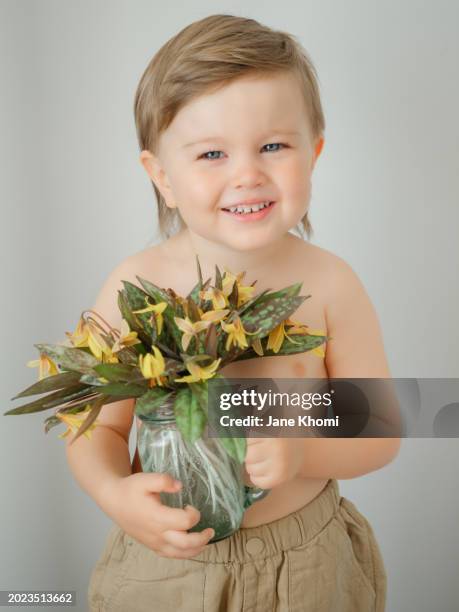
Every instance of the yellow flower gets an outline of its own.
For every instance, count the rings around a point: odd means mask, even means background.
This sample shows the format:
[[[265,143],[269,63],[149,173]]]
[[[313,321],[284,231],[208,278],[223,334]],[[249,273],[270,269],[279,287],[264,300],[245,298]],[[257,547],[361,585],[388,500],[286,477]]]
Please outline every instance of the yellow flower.
[[[86,419],[91,409],[89,404],[84,411],[81,411],[75,414],[66,413],[62,413],[57,412],[56,415],[61,421],[65,423],[68,427],[66,431],[58,436],[59,438],[63,438],[72,433],[76,433],[80,427]],[[90,439],[92,430],[94,429],[98,423],[97,418],[89,427],[84,433],[83,435]]]
[[[219,322],[231,311],[228,309],[224,309],[212,310],[202,313],[201,309],[199,309],[201,314],[201,319],[206,321],[215,322],[213,323]]]
[[[165,361],[159,349],[153,345],[152,348],[155,355],[148,353],[144,355],[139,355],[139,366],[143,376],[148,379],[151,379],[151,384],[153,387],[155,379],[157,385],[162,386],[164,379],[160,376],[165,370]]]
[[[39,360],[32,360],[28,361],[26,365],[29,367],[39,367],[39,380],[60,373],[57,367],[51,358],[44,354],[40,354]]]
[[[256,338],[252,343],[251,346],[254,350],[259,356],[263,356],[264,354],[263,349],[260,338]]]
[[[182,336],[182,346],[184,351],[186,351],[193,336],[196,337],[199,332],[205,329],[211,325],[211,320],[202,320],[193,323],[187,316],[185,319],[177,317],[174,317],[174,320],[179,329],[184,332]]]
[[[117,363],[118,359],[113,353],[111,348],[99,332],[99,328],[90,320],[86,321],[83,317],[81,317],[73,334],[66,332],[66,334],[75,348],[89,347],[93,355],[103,363]]]
[[[162,315],[163,311],[167,308],[167,302],[160,302],[157,304],[150,304],[147,298],[146,299],[147,307],[139,310],[133,311],[133,313],[140,313],[153,312],[157,323],[158,329],[158,336],[161,335],[162,328],[163,324],[163,319]]]
[[[115,342],[112,347],[112,353],[119,351],[124,347],[128,347],[140,343],[140,341],[137,336],[137,332],[131,331],[126,320],[122,319],[120,332],[120,336]]]
[[[225,346],[226,350],[229,350],[233,344],[233,343],[241,348],[249,347],[245,335],[254,335],[258,333],[259,329],[256,331],[251,333],[245,330],[239,317],[235,317],[237,318],[232,323],[228,323],[220,322],[223,329],[228,335]]]
[[[230,295],[233,289],[234,283],[235,281],[237,283],[238,295],[238,300],[237,309],[244,303],[253,297],[253,292],[255,291],[255,287],[251,286],[245,286],[241,285],[241,281],[245,275],[245,272],[241,272],[236,276],[229,270],[225,266],[225,272],[224,276],[222,280],[223,292],[226,297]]]
[[[204,381],[214,376],[221,360],[221,357],[210,364],[210,365],[203,367],[199,366],[193,359],[188,360],[186,366],[191,375],[180,378],[173,381],[176,382],[181,382],[188,383]]]
[[[75,330],[72,335],[68,332],[65,332],[67,337],[68,337],[74,347],[84,347],[88,346],[87,342],[88,334],[86,323],[83,317],[81,317],[78,322]]]
[[[266,348],[273,350],[274,353],[277,353],[282,345],[285,335],[284,322],[282,322],[270,331],[269,335],[268,340]]]
[[[225,294],[223,291],[217,288],[212,288],[205,291],[200,291],[199,294],[200,298],[206,300],[211,300],[213,305],[213,309],[216,310],[225,308],[228,304]]]
[[[284,323],[293,326],[288,329],[289,334],[299,334],[316,336],[326,336],[326,331],[318,329],[311,329],[306,325],[301,324],[289,319]],[[322,345],[311,350],[312,353],[321,358],[325,358],[325,351]],[[296,342],[291,339],[289,337],[290,342]]]

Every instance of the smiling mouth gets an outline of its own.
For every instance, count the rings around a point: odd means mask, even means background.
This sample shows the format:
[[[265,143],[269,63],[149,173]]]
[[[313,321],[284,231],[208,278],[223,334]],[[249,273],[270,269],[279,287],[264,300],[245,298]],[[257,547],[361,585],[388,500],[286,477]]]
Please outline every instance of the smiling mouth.
[[[274,201],[272,201],[268,203],[268,204],[257,210],[252,210],[248,212],[240,211],[232,211],[228,208],[222,208],[221,210],[230,214],[244,216],[248,216],[258,214],[263,211],[267,209],[271,208],[274,203]]]

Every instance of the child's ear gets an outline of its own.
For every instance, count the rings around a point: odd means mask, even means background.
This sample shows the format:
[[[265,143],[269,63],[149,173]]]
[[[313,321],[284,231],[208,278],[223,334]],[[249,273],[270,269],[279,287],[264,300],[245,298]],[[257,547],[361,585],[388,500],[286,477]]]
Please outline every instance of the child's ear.
[[[314,147],[313,168],[323,148],[324,143],[324,139],[321,135],[317,140]]]
[[[316,160],[319,156],[322,150],[324,143],[324,137],[320,137],[317,141],[315,147],[315,158]]]
[[[148,150],[143,150],[140,155],[140,160],[147,173],[158,189],[165,200],[168,207],[172,208],[176,208],[171,188],[166,173],[161,164],[159,159]]]

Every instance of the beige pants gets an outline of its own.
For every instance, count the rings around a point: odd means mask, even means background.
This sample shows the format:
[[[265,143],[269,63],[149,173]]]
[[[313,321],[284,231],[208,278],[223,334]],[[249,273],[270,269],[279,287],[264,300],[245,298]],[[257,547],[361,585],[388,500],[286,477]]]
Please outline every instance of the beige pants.
[[[380,551],[370,524],[349,500],[340,496],[337,481],[330,479],[322,492],[303,508],[283,518],[261,526],[240,529],[230,537],[207,546],[203,552],[191,559],[174,559],[162,557],[129,536],[118,525],[112,528],[103,552],[92,573],[88,593],[91,612],[291,612],[384,612],[386,596],[386,575]]]

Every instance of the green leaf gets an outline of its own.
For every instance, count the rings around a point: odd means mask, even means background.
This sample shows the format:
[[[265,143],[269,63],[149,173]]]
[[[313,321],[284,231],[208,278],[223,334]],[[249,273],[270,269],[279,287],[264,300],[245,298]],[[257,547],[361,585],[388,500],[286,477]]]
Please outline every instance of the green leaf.
[[[49,391],[61,389],[79,381],[80,373],[76,372],[62,372],[45,378],[33,384],[12,398],[12,400],[22,397],[48,392]]]
[[[117,363],[110,364],[106,363],[94,367],[97,373],[109,381],[116,382],[129,382],[142,375],[139,368]]]
[[[166,302],[170,306],[172,306],[172,302],[170,297],[168,293],[163,289],[159,287],[147,280],[140,277],[137,274],[136,277],[144,289],[147,294],[152,298],[155,304],[162,302]]]
[[[216,279],[215,284],[215,288],[222,290],[223,288],[222,280],[222,276],[219,269],[217,265],[215,267],[215,277]]]
[[[228,300],[230,308],[233,310],[237,309],[238,299],[238,289],[236,280],[233,284],[232,290],[229,296],[228,295]]]
[[[111,395],[116,396],[122,398],[128,398],[139,397],[144,394],[146,389],[146,385],[142,385],[131,383],[124,383],[112,382],[102,386],[98,388],[100,392],[106,395]],[[146,378],[144,383],[148,384]]]
[[[211,325],[207,328],[204,343],[204,352],[211,356],[213,360],[217,359],[217,329],[215,323],[211,323]]]
[[[135,414],[140,418],[153,414],[165,401],[168,398],[174,393],[174,391],[163,389],[159,387],[155,387],[150,389],[136,400],[135,407]]]
[[[86,374],[95,375],[94,366],[101,362],[91,354],[79,348],[65,346],[57,344],[33,344],[41,353],[46,355],[56,363],[61,368],[67,370],[79,372]]]
[[[5,412],[4,415],[10,415],[29,414],[45,410],[57,406],[59,406],[69,401],[80,398],[90,397],[94,393],[92,389],[86,385],[77,384],[55,392],[33,401]]]
[[[201,436],[206,424],[206,416],[195,396],[187,386],[177,392],[177,396],[174,403],[174,411],[178,428],[184,437],[188,442],[193,443]]]
[[[148,346],[150,345],[150,336],[146,332],[143,327],[140,320],[136,317],[138,316],[134,314],[133,315],[131,306],[129,304],[126,293],[122,290],[118,290],[118,306],[122,316],[126,321],[131,331],[137,332],[139,338],[142,342]],[[137,347],[140,345],[135,345],[133,346]]]
[[[197,383],[189,383],[189,387],[192,393],[197,400],[201,408],[207,416],[208,412],[208,380]]]
[[[199,283],[199,289],[202,289],[203,281],[202,272],[200,264],[198,255],[196,255],[196,260],[197,268]]]
[[[106,383],[101,382],[98,377],[85,374],[83,374],[79,379],[80,382],[90,386],[98,387],[103,385]]]
[[[294,297],[298,296],[300,291],[301,291],[302,283],[296,283],[292,285],[285,288],[281,290],[276,291],[262,297],[259,303],[264,303],[272,298],[287,297]],[[311,297],[311,295],[305,297],[304,295],[305,299]]]
[[[198,310],[198,308],[196,304],[191,298],[187,298],[188,314],[189,317],[192,322],[196,322],[200,320],[200,314]]]
[[[173,318],[176,316],[183,318],[184,313],[182,307],[174,298],[175,292],[171,290],[171,294],[146,280],[136,276],[148,295],[153,298],[154,302],[158,303],[162,301],[166,302],[168,305],[162,314],[164,323],[161,337],[165,334],[164,344],[171,349],[175,348],[171,345],[175,342],[175,347],[181,347],[181,339],[182,333],[175,323]]]
[[[61,420],[54,416],[49,416],[51,417],[46,418],[44,422],[45,424],[44,430],[46,434],[47,433],[51,430],[50,429],[58,425],[62,424]]]
[[[123,280],[122,282],[124,287],[124,294],[129,307],[131,311],[141,310],[147,307],[150,303],[148,294],[139,287],[128,281]],[[149,341],[153,333],[152,317],[154,317],[154,312],[138,313],[132,312],[132,315],[136,317]]]
[[[246,451],[247,446],[245,437],[240,438],[234,437],[223,437],[219,439],[222,445],[231,457],[237,461],[241,464],[245,461]]]

